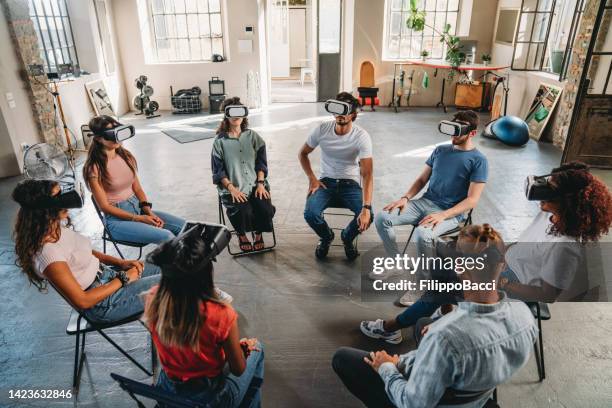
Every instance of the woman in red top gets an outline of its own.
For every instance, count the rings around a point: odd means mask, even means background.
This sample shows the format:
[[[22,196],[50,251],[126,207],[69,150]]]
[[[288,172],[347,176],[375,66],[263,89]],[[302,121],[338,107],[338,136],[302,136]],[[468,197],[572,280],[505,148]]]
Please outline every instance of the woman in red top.
[[[212,261],[206,260],[209,247],[200,234],[186,233],[161,245],[150,254],[148,261],[161,267],[162,275],[160,283],[148,293],[145,304],[145,319],[150,330],[163,368],[157,385],[166,390],[200,402],[209,403],[211,407],[239,407],[247,395],[250,402],[243,406],[260,407],[260,385],[263,379],[263,349],[256,339],[240,339],[236,313],[231,306],[219,300],[214,289]]]

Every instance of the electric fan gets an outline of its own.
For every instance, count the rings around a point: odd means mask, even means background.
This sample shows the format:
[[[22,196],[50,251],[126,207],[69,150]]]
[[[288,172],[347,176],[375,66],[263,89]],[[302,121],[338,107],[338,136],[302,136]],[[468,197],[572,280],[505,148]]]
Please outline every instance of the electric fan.
[[[58,146],[46,143],[39,143],[33,145],[26,150],[24,154],[24,174],[28,179],[45,180],[60,180],[65,176],[69,168],[68,160],[66,155]]]

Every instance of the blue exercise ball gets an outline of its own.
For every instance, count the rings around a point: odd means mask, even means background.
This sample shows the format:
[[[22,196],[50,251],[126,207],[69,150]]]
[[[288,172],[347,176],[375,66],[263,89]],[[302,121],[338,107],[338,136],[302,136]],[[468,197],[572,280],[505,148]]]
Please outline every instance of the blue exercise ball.
[[[493,136],[505,144],[512,146],[521,146],[527,143],[529,139],[529,129],[527,123],[519,117],[513,116],[504,116],[492,122],[490,129]]]

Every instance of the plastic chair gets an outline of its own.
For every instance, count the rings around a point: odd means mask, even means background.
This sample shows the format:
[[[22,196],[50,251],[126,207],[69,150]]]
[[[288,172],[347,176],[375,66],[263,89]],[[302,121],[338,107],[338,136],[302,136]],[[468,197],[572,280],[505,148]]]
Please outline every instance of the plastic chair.
[[[100,209],[93,195],[91,195],[91,199],[93,203],[94,207],[103,226],[103,232],[102,236],[103,246],[103,253],[107,254],[106,253],[106,249],[107,241],[111,242],[115,248],[117,252],[122,259],[125,259],[125,257],[119,248],[119,245],[140,249],[139,250],[138,260],[142,257],[142,248],[149,244],[145,243],[140,243],[128,241],[115,240],[110,232],[106,226],[104,219],[104,214]]]
[[[276,241],[275,228],[271,219],[272,226],[272,230],[271,232],[273,240],[273,244],[271,246],[267,246],[259,250],[255,250],[247,252],[242,251],[238,252],[233,252],[230,244],[227,247],[230,254],[235,257],[255,254],[272,251],[276,246],[277,242]],[[223,210],[223,206],[222,201],[220,196],[218,196],[218,205],[219,219],[219,223],[224,225],[229,228],[232,235],[238,236],[237,232],[229,227],[226,221],[225,214]],[[254,241],[254,233],[252,233],[252,238]]]
[[[151,337],[151,348],[152,352],[151,371],[147,370],[126,351],[107,335],[103,330],[120,326],[137,321],[144,325],[140,320],[142,313],[129,316],[121,320],[109,323],[100,323],[94,322],[88,319],[79,308],[74,305],[49,281],[49,283],[56,291],[73,309],[70,316],[66,331],[67,335],[75,335],[76,339],[75,346],[73,378],[73,388],[76,394],[78,394],[82,369],[83,364],[86,358],[85,349],[86,334],[90,332],[96,331],[107,341],[141,370],[149,376],[152,376],[155,370],[156,358],[155,348]]]
[[[463,224],[443,233],[438,237],[445,237],[450,236],[457,233],[464,227],[472,224],[472,216],[473,208],[468,213],[467,217]],[[402,252],[402,256],[405,254],[414,232],[418,225],[412,225],[412,229],[408,239]]]

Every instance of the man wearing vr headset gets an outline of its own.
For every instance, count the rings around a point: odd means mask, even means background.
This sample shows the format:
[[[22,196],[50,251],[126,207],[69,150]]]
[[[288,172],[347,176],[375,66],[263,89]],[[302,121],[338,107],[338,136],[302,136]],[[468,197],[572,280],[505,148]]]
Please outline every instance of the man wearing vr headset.
[[[373,175],[372,144],[370,136],[365,130],[352,123],[356,120],[358,103],[356,98],[349,93],[343,92],[336,96],[336,100],[331,100],[326,103],[326,110],[334,115],[335,120],[323,123],[313,130],[299,153],[300,163],[309,180],[308,195],[304,213],[305,220],[321,239],[314,253],[320,260],[327,256],[334,234],[323,217],[323,211],[330,207],[349,208],[356,216],[341,233],[341,237],[347,259],[352,260],[359,256],[354,241],[358,234],[364,231],[370,226],[372,219],[372,211]],[[321,174],[319,178],[315,176],[308,156],[318,145],[321,149]],[[363,178],[363,192],[359,181]]]
[[[402,225],[417,225],[415,233],[417,249],[417,253],[432,256],[433,242],[435,238],[459,225],[468,211],[477,205],[486,182],[488,174],[488,163],[486,158],[474,145],[472,139],[475,135],[479,120],[477,114],[472,111],[460,111],[449,121],[441,122],[439,130],[443,133],[451,136],[451,143],[438,145],[427,160],[426,165],[421,174],[402,197],[386,206],[375,217],[376,229],[383,242],[388,256],[395,256],[398,252],[394,227]],[[413,198],[428,184],[428,188],[422,198]],[[384,279],[386,276],[376,275],[374,279]]]
[[[259,134],[248,127],[248,108],[240,102],[240,98],[234,97],[226,99],[223,105],[225,115],[217,130],[217,137],[213,143],[211,155],[213,182],[217,188],[228,217],[238,236],[240,249],[245,252],[260,251],[265,248],[262,232],[272,232],[272,219],[275,213],[275,208],[271,203],[270,187],[267,179],[268,167],[265,141]],[[254,243],[249,242],[246,232],[254,232]]]
[[[153,211],[153,204],[149,201],[140,183],[137,173],[137,163],[135,157],[121,145],[123,141],[134,136],[134,126],[124,126],[110,116],[103,115],[93,118],[89,123],[89,128],[95,135],[88,151],[88,157],[83,169],[83,174],[97,204],[104,214],[106,226],[115,240],[143,243],[159,243],[170,239],[180,232],[185,222],[183,219],[162,211]]]

